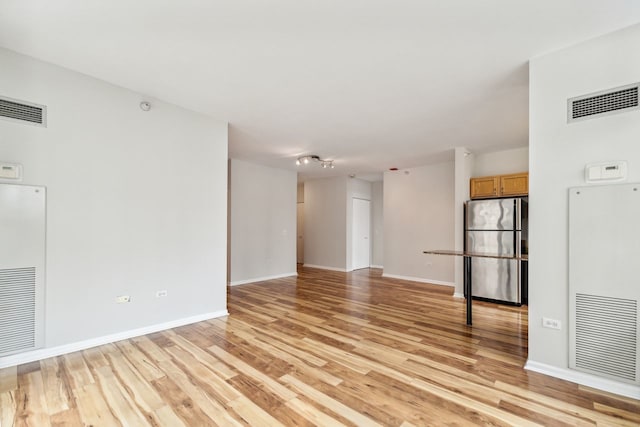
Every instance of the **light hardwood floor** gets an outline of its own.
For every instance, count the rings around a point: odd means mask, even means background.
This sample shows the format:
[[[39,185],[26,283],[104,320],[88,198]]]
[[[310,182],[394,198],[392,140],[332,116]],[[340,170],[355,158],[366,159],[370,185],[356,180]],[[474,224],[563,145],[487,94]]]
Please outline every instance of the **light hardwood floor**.
[[[229,316],[0,371],[0,423],[2,427],[19,426],[141,425],[145,426],[310,425],[404,426],[419,425],[640,425],[640,401],[620,397],[523,370],[527,354],[527,309],[480,303],[474,304],[474,327],[465,326],[463,301],[452,297],[450,288],[382,278],[379,270],[362,270],[349,274],[302,268],[298,277],[233,287],[229,292]]]

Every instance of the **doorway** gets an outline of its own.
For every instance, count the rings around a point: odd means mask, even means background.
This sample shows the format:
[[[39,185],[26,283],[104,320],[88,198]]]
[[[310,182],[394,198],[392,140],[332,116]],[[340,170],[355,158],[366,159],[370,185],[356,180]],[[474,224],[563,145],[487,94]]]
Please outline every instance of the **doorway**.
[[[297,239],[297,264],[304,264],[304,203],[297,203],[297,233],[296,231]]]
[[[366,268],[370,268],[370,263],[371,242],[370,235],[371,209],[369,200],[353,198],[352,221],[352,270]]]

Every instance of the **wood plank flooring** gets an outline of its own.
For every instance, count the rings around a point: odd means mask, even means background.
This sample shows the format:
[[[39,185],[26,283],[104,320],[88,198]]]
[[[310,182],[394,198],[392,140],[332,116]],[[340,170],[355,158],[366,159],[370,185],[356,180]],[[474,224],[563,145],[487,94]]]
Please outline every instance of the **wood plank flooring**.
[[[362,270],[348,274],[301,268],[297,277],[234,287],[229,290],[229,316],[145,336],[0,371],[0,426],[279,426],[336,425],[367,426],[471,425],[524,426],[640,425],[640,401],[609,394],[523,370],[527,354],[527,309],[480,303],[474,303],[474,327],[465,326],[464,301],[452,297],[450,288],[383,278],[380,270]]]

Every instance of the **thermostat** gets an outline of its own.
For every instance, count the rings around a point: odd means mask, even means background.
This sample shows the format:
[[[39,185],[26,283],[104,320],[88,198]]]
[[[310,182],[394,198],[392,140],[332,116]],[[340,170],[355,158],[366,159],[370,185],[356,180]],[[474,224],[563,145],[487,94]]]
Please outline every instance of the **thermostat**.
[[[0,180],[4,180],[19,181],[22,179],[22,165],[18,164],[6,163],[0,163]]]
[[[613,161],[611,162],[602,162],[587,164],[585,167],[585,181],[588,183],[619,181],[625,180],[627,175],[627,161]]]

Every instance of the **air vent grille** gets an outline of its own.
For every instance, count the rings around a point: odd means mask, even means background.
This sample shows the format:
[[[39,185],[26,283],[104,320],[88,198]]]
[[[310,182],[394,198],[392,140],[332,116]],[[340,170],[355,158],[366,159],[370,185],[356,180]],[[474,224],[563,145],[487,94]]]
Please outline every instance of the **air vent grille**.
[[[606,91],[569,99],[568,102],[568,122],[571,122],[596,116],[632,110],[639,108],[638,100],[639,84],[635,84]]]
[[[42,126],[46,126],[46,107],[42,105],[27,102],[8,98],[0,97],[0,117],[14,121]]]
[[[620,379],[636,381],[637,342],[638,312],[637,301],[633,300],[583,294],[576,294],[576,367],[591,372],[603,374]]]
[[[13,353],[22,350],[35,348],[35,342],[36,280],[36,274],[35,267],[28,268],[0,269],[0,355]]]

